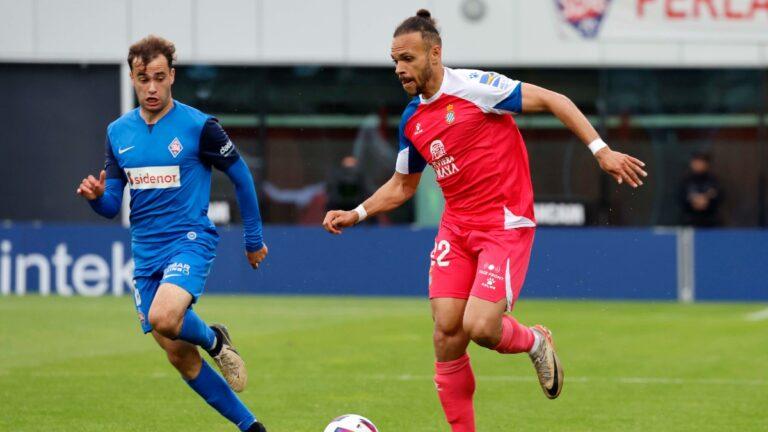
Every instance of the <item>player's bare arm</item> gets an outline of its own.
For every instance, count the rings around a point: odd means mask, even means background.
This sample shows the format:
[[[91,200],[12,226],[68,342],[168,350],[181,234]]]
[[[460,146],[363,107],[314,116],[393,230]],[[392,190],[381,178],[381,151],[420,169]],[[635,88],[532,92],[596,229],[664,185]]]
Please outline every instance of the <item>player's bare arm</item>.
[[[361,205],[362,209],[367,217],[392,210],[400,206],[412,198],[416,191],[421,177],[421,173],[413,174],[403,174],[397,172],[369,198]],[[354,210],[347,211],[341,210],[332,210],[327,213],[322,225],[329,233],[336,234],[341,234],[343,228],[352,226],[361,221],[361,212]]]
[[[626,182],[634,188],[643,185],[642,178],[648,175],[642,168],[646,165],[641,161],[631,156],[612,150],[600,140],[600,136],[585,116],[571,100],[564,95],[524,82],[522,90],[522,107],[524,113],[551,112],[566,126],[578,136],[581,141],[587,145],[595,143],[601,148],[595,152],[595,156],[601,168],[610,175],[620,184]]]
[[[82,196],[88,200],[96,200],[104,194],[106,181],[106,173],[103,169],[99,174],[99,178],[97,180],[92,174],[82,180],[76,191],[78,195]]]

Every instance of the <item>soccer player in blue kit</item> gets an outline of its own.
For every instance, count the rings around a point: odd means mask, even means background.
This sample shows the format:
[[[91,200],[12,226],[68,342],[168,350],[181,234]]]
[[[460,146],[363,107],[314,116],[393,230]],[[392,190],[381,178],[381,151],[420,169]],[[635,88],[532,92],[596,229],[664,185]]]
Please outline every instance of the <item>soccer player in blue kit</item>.
[[[121,207],[123,189],[128,184],[131,196],[131,228],[136,307],[143,331],[151,334],[188,385],[216,410],[243,431],[267,432],[233,391],[243,391],[247,381],[247,374],[243,360],[233,346],[226,327],[219,324],[208,326],[191,308],[201,295],[214,258],[219,237],[214,226],[207,216],[212,166],[225,172],[234,185],[243,220],[246,255],[251,266],[256,269],[267,255],[267,247],[263,244],[261,221],[253,179],[247,166],[217,120],[193,108],[172,99],[171,90],[175,74],[173,66],[176,46],[163,38],[148,36],[130,47],[128,57],[132,81],[140,107],[129,112],[110,124],[107,129],[105,167],[97,178],[91,175],[83,179],[77,190],[98,214],[110,218],[117,215]],[[218,374],[200,357],[198,345],[214,359],[222,374]]]

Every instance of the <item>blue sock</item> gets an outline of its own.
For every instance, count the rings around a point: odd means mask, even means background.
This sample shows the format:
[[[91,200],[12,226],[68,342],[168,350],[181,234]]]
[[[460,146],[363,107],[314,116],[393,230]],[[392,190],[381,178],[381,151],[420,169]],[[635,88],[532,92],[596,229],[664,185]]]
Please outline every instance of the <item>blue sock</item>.
[[[222,415],[233,423],[242,431],[246,431],[256,420],[254,416],[231,389],[222,376],[221,376],[210,367],[207,362],[203,360],[200,372],[198,376],[192,380],[186,381],[189,386],[202,397],[205,401]]]
[[[215,332],[209,327],[206,324],[192,309],[188,309],[185,314],[180,332],[178,336],[178,339],[200,346],[204,349],[209,351],[213,347],[216,336]]]

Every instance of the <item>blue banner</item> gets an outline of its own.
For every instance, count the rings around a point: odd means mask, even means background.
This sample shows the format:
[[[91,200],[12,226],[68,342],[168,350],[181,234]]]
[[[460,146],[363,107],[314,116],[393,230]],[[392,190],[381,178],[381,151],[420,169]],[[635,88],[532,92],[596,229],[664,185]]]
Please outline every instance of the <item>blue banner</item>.
[[[384,295],[427,296],[428,272],[436,230],[424,228],[361,226],[346,230],[342,236],[332,236],[315,227],[266,226],[263,234],[271,253],[260,270],[252,270],[245,260],[241,229],[220,229],[221,241],[205,292],[218,294],[237,293],[303,295]],[[531,263],[522,296],[528,298],[673,300],[677,298],[677,251],[675,231],[659,232],[651,229],[563,228],[538,228]],[[18,224],[0,228],[0,295],[39,293],[45,295],[124,295],[131,289],[132,267],[128,230],[112,225],[42,225]],[[717,231],[697,232],[695,250],[697,298],[708,300],[768,300],[768,266],[761,265],[768,253],[768,231]]]
[[[677,298],[676,237],[673,231],[660,233],[650,229],[584,228],[537,228],[530,268],[523,294],[528,297],[583,299],[617,299],[672,300]]]
[[[695,236],[695,264],[696,298],[702,300],[755,300],[768,301],[768,230],[748,230],[698,230]]]

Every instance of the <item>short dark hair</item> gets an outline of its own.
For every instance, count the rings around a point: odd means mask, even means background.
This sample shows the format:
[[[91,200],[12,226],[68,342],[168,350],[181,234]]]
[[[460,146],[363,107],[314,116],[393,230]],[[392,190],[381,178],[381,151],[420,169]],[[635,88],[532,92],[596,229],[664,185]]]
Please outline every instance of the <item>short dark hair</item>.
[[[173,68],[173,63],[175,59],[175,45],[168,40],[158,36],[153,35],[149,35],[130,46],[127,60],[130,68],[133,70],[133,63],[137,58],[145,66],[155,58],[160,55],[164,56],[167,60],[169,68]]]
[[[396,29],[393,35],[395,37],[405,34],[416,32],[419,32],[424,40],[429,43],[429,46],[438,45],[442,45],[442,41],[438,30],[436,22],[429,11],[425,9],[421,9],[417,11],[416,15],[408,18],[401,23]]]

